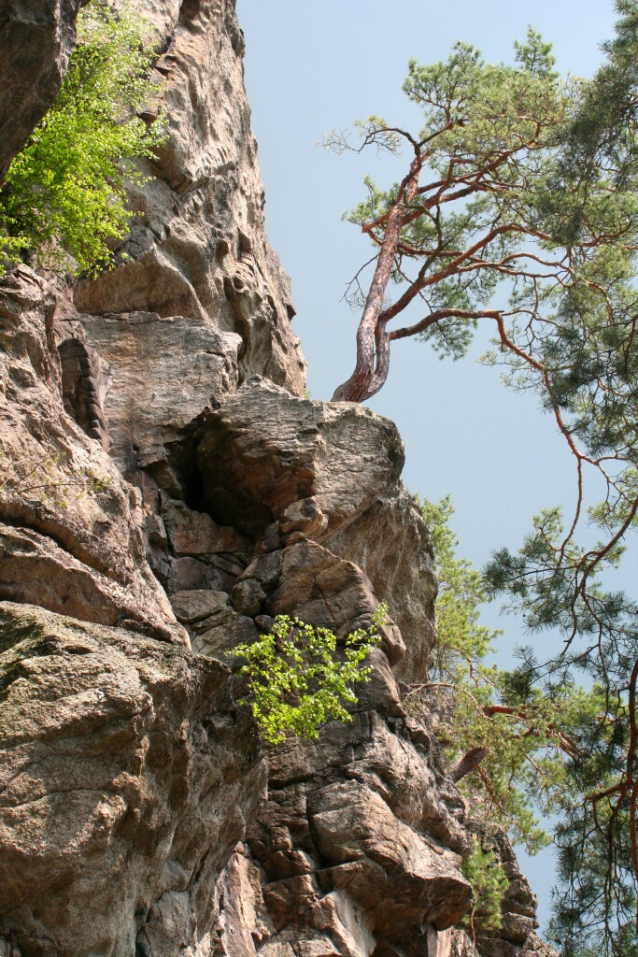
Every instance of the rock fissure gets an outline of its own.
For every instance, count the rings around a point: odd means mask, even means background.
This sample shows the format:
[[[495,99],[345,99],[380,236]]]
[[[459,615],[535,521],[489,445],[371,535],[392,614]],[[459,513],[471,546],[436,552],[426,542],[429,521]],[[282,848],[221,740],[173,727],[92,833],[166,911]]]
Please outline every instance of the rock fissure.
[[[33,532],[45,539],[48,539],[83,565],[112,579],[125,587],[127,583],[121,572],[78,544],[69,533],[69,529],[60,522],[47,517],[38,519],[35,508],[20,503],[15,506],[6,507],[5,503],[0,503],[0,523],[21,530]]]

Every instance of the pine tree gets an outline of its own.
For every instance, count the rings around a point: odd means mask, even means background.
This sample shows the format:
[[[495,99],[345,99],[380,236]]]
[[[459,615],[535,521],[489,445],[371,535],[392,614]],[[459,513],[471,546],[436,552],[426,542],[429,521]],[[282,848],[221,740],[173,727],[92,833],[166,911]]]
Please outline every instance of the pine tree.
[[[510,388],[535,392],[552,418],[576,464],[577,504],[566,521],[558,508],[547,508],[536,517],[520,552],[497,551],[485,572],[484,585],[490,595],[504,595],[532,633],[549,628],[561,636],[554,658],[538,663],[529,652],[499,694],[511,696],[511,709],[558,702],[564,713],[571,695],[581,715],[572,714],[562,796],[556,795],[560,872],[552,934],[566,957],[629,957],[638,953],[638,724],[635,713],[638,676],[638,603],[607,585],[638,522],[638,290],[636,285],[638,238],[638,1],[616,0],[620,17],[614,38],[605,46],[606,60],[592,81],[558,77],[549,46],[533,30],[516,49],[516,66],[486,64],[475,49],[458,43],[448,60],[428,67],[411,61],[404,91],[423,111],[423,126],[414,134],[373,116],[360,126],[362,146],[410,154],[403,180],[386,190],[367,180],[367,197],[349,215],[373,244],[372,277],[366,287],[361,270],[351,285],[351,301],[361,310],[355,370],[333,398],[361,402],[381,389],[388,375],[391,341],[415,336],[455,360],[465,353],[478,322],[493,324],[494,348],[485,361],[500,367]],[[351,148],[349,138],[336,133],[325,144],[336,150]],[[404,327],[392,327],[405,314]]]

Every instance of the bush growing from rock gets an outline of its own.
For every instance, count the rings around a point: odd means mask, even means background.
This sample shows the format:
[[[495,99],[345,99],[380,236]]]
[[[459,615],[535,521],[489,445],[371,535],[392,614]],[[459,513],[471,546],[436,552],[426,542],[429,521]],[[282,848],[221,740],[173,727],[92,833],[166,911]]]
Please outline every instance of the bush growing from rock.
[[[38,266],[94,274],[110,264],[112,243],[127,236],[131,212],[127,207],[125,185],[127,180],[140,182],[143,178],[132,162],[143,157],[152,158],[154,148],[166,137],[161,122],[148,125],[138,114],[158,90],[149,74],[155,54],[141,47],[142,22],[124,7],[115,12],[107,5],[95,1],[81,11],[78,20],[77,45],[71,57],[67,74],[56,102],[34,130],[23,150],[15,157],[0,188],[0,250],[11,263],[33,254]]]
[[[372,668],[363,664],[369,653],[381,640],[380,629],[386,621],[387,606],[380,604],[373,617],[373,625],[368,629],[357,629],[345,638],[342,658],[337,652],[338,639],[332,631],[283,615],[277,616],[270,631],[252,644],[239,644],[232,652],[246,661],[238,673],[248,678],[249,699],[243,699],[241,703],[250,701],[254,717],[265,740],[271,744],[280,744],[288,735],[316,739],[321,725],[330,719],[345,722],[353,720],[345,705],[356,705],[358,700],[354,690],[355,683],[368,681]]]

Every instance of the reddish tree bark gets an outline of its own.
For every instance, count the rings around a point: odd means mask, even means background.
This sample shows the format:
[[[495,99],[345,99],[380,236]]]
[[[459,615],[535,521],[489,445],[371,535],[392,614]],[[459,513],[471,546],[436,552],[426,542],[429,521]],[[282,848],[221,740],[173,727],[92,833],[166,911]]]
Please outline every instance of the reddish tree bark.
[[[389,369],[389,342],[386,326],[388,319],[384,317],[383,308],[385,293],[391,275],[400,241],[401,230],[406,220],[407,209],[417,192],[419,176],[423,162],[419,148],[410,167],[410,171],[401,184],[398,195],[388,214],[381,249],[357,333],[357,358],[355,370],[347,381],[337,388],[333,396],[333,401],[361,402],[378,392],[386,381]]]

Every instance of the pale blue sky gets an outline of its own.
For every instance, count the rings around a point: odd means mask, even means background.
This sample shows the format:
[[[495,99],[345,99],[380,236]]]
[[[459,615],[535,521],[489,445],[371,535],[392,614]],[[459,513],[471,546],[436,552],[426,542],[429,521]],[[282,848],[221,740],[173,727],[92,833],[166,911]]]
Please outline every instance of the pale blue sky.
[[[410,56],[425,63],[445,58],[457,38],[477,46],[488,60],[511,61],[514,39],[524,39],[528,23],[553,42],[559,70],[589,77],[601,59],[600,42],[611,36],[615,16],[612,0],[535,0],[534,4],[503,0],[393,0],[238,0],[238,13],[246,38],[246,78],[267,199],[265,226],[293,283],[293,295],[298,314],[293,323],[309,363],[308,385],[313,398],[327,399],[353,369],[357,317],[341,299],[348,280],[368,256],[368,245],[355,226],[341,221],[341,214],[363,196],[362,177],[368,172],[382,185],[391,183],[399,173],[395,160],[378,160],[373,153],[338,157],[315,146],[323,133],[374,113],[397,123],[417,127],[419,116],[400,91]],[[535,511],[560,502],[568,508],[574,497],[574,466],[549,417],[542,415],[534,398],[515,395],[501,385],[498,371],[476,364],[471,357],[456,363],[438,360],[424,344],[407,339],[394,344],[389,381],[369,406],[397,422],[406,445],[405,483],[410,490],[435,500],[450,491],[456,510],[454,526],[460,538],[462,554],[480,567],[497,546],[518,547]],[[545,852],[523,866],[539,898],[541,923],[548,918],[552,867],[551,852]],[[487,615],[488,624],[507,628],[502,650],[528,639],[510,618],[498,623],[496,608]],[[477,357],[487,347],[487,334],[472,352]],[[624,570],[623,579],[629,581],[636,566]]]

